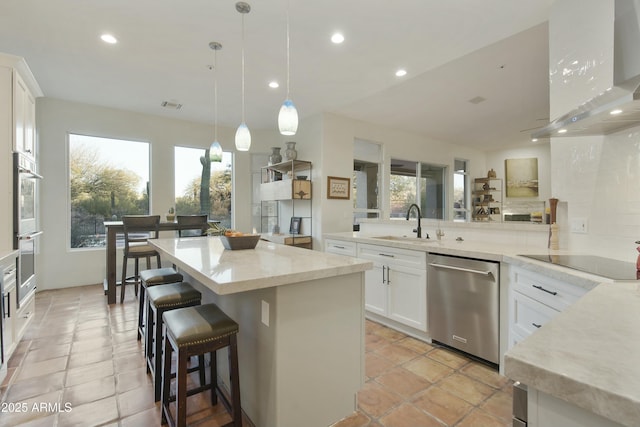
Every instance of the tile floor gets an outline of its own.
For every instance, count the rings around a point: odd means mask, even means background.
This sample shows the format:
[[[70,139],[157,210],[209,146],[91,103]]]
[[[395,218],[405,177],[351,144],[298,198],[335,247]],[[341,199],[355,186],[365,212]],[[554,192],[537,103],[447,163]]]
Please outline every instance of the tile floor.
[[[160,408],[153,400],[153,386],[145,368],[142,345],[136,340],[137,300],[130,290],[124,303],[108,306],[100,285],[41,292],[36,297],[36,317],[8,364],[8,375],[0,386],[0,399],[3,411],[0,415],[0,426],[65,426],[147,426],[160,425]],[[483,365],[442,348],[432,346],[367,320],[366,351],[366,384],[359,394],[359,412],[337,423],[334,427],[382,426],[386,427],[471,426],[510,426],[511,388],[509,381]],[[221,405],[210,406],[207,392],[188,398],[188,422],[190,426],[213,427],[224,425],[231,419]]]

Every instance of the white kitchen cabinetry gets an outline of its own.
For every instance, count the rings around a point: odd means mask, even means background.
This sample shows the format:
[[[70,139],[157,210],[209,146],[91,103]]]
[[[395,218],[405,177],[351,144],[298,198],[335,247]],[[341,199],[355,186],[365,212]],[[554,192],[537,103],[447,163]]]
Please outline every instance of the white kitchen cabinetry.
[[[341,255],[356,257],[357,255],[357,246],[356,242],[327,239],[325,242],[325,252]]]
[[[12,151],[20,151],[35,158],[36,154],[35,109],[35,98],[42,96],[42,92],[23,58],[0,53],[0,251],[6,251],[13,250],[13,173],[14,169]]]
[[[587,289],[560,281],[522,268],[512,267],[510,275],[509,322],[509,348],[526,338],[566,308],[577,301],[580,297],[587,293]]]
[[[427,332],[426,289],[427,282],[426,263],[426,253],[422,251],[416,251],[369,244],[357,244],[358,257],[373,261],[374,268],[365,272],[365,309],[370,312],[387,318],[423,332]]]

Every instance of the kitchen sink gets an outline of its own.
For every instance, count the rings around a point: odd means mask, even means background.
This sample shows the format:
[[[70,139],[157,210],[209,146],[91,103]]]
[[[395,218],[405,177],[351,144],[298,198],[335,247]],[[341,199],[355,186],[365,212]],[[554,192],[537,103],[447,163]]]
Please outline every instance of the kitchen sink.
[[[384,235],[386,236],[374,236],[373,239],[378,239],[392,241],[398,241],[402,242],[415,243],[424,244],[433,243],[433,241],[428,239],[404,236]]]

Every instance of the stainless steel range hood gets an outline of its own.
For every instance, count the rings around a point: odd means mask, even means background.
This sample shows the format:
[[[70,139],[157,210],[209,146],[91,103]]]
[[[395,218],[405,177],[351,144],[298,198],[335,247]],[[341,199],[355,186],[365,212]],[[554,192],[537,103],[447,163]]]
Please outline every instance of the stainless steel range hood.
[[[536,131],[532,134],[532,138],[563,137],[593,135],[604,135],[616,132],[631,127],[640,125],[640,13],[639,0],[615,0],[614,45],[613,71],[614,81],[613,86],[604,92],[558,118],[545,127]],[[558,133],[561,129],[566,129],[566,133]],[[611,114],[617,111],[622,111],[617,114]]]

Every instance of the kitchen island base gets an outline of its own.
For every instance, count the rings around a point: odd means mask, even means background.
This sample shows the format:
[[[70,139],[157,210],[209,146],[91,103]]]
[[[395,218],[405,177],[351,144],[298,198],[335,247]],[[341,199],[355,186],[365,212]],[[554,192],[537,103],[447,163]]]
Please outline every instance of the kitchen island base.
[[[225,295],[217,295],[191,277],[184,277],[203,293],[203,303],[213,302],[240,325],[238,337],[241,401],[242,409],[257,427],[271,427],[328,426],[353,413],[356,409],[356,394],[364,382],[364,273],[354,273],[345,275]],[[228,367],[225,357],[218,357],[220,377],[228,389]]]

